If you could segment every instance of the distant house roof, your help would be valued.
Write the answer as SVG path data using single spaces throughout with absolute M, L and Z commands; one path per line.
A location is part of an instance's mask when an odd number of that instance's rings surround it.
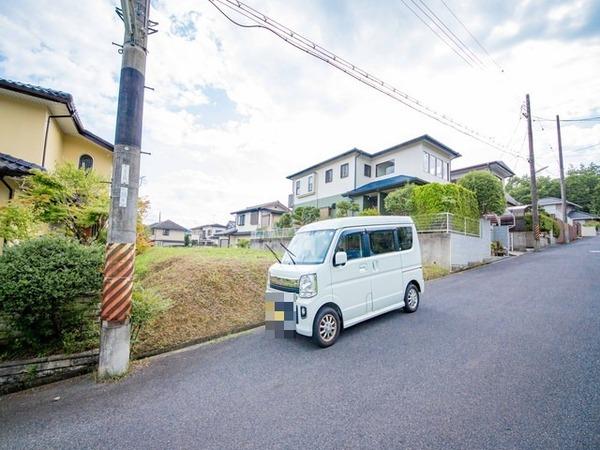
M 568 217 L 572 219 L 573 220 L 593 220 L 600 219 L 600 215 L 594 215 L 587 213 L 583 211 L 572 211 L 568 213 Z
M 189 231 L 189 230 L 182 226 L 170 220 L 166 220 L 161 222 L 152 224 L 149 227 L 152 229 L 175 230 L 176 231 Z
M 12 156 L 4 153 L 0 153 L 0 176 L 11 176 L 18 177 L 26 175 L 33 169 L 37 169 L 44 170 L 41 166 Z
M 515 206 L 521 205 L 522 204 L 509 194 L 505 192 L 505 196 L 506 202 L 508 205 Z
M 262 210 L 270 211 L 270 212 L 283 214 L 290 211 L 290 209 L 277 200 L 272 202 L 265 203 L 258 205 L 252 206 L 236 211 L 234 211 L 230 214 L 237 214 Z
M 371 182 L 344 194 L 343 195 L 348 197 L 360 195 L 378 191 L 396 188 L 408 183 L 422 184 L 426 184 L 425 181 L 415 177 L 403 175 L 396 176 Z
M 226 228 L 226 226 L 225 225 L 217 224 L 204 224 L 206 225 L 202 225 L 191 228 L 191 230 L 196 230 L 205 228 L 209 227 L 218 228 Z
M 560 204 L 563 202 L 560 198 L 552 197 L 544 197 L 546 198 L 541 198 L 537 201 L 539 206 L 544 206 Z M 569 201 L 566 203 L 577 208 L 581 209 L 582 207 L 579 205 Z
M 114 146 L 109 142 L 89 131 L 85 129 L 78 115 L 74 104 L 72 95 L 65 92 L 10 80 L 2 78 L 0 78 L 0 90 L 3 89 L 16 93 L 33 97 L 50 102 L 59 103 L 65 105 L 78 133 L 82 136 L 100 146 L 110 151 L 114 151 Z M 63 120 L 69 118 L 61 118 L 57 120 Z
M 451 171 L 451 179 L 454 179 L 456 176 L 465 174 L 474 171 L 483 170 L 487 170 L 491 171 L 495 173 L 502 178 L 508 178 L 513 176 L 516 174 L 502 161 L 490 161 L 492 162 L 483 163 L 479 164 L 456 169 Z
M 448 155 L 452 159 L 461 156 L 460 154 L 428 135 L 423 135 L 418 137 L 394 146 L 375 153 L 371 153 L 355 148 L 342 153 L 290 175 L 286 178 L 291 179 L 306 172 L 310 171 L 322 165 L 336 160 L 343 157 L 354 154 L 360 154 L 372 158 L 377 157 L 392 151 L 407 147 L 419 142 L 426 142 L 435 147 L 439 150 Z

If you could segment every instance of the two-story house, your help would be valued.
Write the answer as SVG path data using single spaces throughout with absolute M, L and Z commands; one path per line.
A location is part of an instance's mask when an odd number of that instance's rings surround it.
M 191 239 L 193 245 L 208 246 L 214 246 L 218 245 L 218 237 L 216 233 L 224 231 L 227 229 L 227 225 L 215 224 L 208 224 L 191 228 Z
M 449 183 L 452 160 L 461 155 L 428 135 L 424 135 L 376 153 L 370 153 L 355 148 L 321 162 L 288 176 L 292 183 L 292 192 L 289 203 L 291 207 L 310 206 L 319 208 L 322 218 L 334 216 L 336 203 L 343 200 L 351 200 L 356 202 L 360 209 L 375 208 L 383 213 L 383 202 L 388 193 L 407 183 L 424 184 L 430 182 Z
M 235 246 L 239 239 L 249 239 L 253 231 L 261 230 L 268 231 L 272 230 L 279 219 L 284 213 L 290 212 L 290 209 L 277 200 L 270 202 L 248 207 L 231 213 L 235 216 L 235 226 L 215 233 L 219 240 L 219 246 Z
M 110 180 L 112 172 L 113 145 L 85 129 L 78 115 L 71 95 L 63 92 L 0 78 L 0 206 L 4 205 L 12 198 L 18 195 L 20 184 L 18 178 L 25 176 L 33 169 L 52 169 L 61 163 L 70 162 L 80 167 L 97 171 L 105 180 Z
M 509 168 L 507 164 L 502 161 L 490 161 L 492 162 L 483 163 L 452 170 L 451 173 L 450 178 L 453 183 L 457 181 L 469 173 L 476 171 L 486 171 L 497 177 L 501 182 L 504 188 L 508 179 L 516 174 Z M 510 207 L 519 205 L 521 204 L 505 191 L 505 195 L 507 206 Z
M 167 220 L 152 224 L 149 227 L 151 231 L 150 241 L 156 246 L 173 247 L 185 245 L 185 235 L 190 233 L 190 231 L 184 227 L 170 220 Z

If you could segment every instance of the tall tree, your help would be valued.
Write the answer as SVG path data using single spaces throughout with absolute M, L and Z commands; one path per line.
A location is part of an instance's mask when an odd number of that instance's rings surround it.
M 600 193 L 600 165 L 595 163 L 591 163 L 587 166 L 582 164 L 577 168 L 572 168 L 568 170 L 568 174 L 566 178 L 566 187 L 568 200 L 579 205 L 586 211 L 599 213 Z
M 501 214 L 505 211 L 506 203 L 502 183 L 498 178 L 488 171 L 475 171 L 467 174 L 463 177 L 459 179 L 458 184 L 463 187 L 475 193 L 480 215 L 491 213 Z

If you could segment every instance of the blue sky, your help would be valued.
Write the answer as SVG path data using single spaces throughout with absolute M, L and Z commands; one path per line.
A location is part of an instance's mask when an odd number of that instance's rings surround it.
M 264 30 L 237 28 L 204 0 L 152 0 L 151 18 L 159 22 L 158 33 L 150 37 L 146 84 L 156 89 L 146 92 L 143 148 L 153 155 L 144 157 L 142 194 L 148 196 L 153 207 L 148 221 L 155 220 L 159 213 L 188 227 L 203 223 L 228 221 L 230 210 L 278 199 L 285 202 L 292 186 L 285 176 L 355 146 L 373 152 L 426 133 L 462 153 L 454 168 L 501 158 L 519 174 L 526 171 L 525 121 L 518 118 L 525 92 L 531 95 L 534 114 L 545 117 L 579 117 L 600 114 L 600 2 L 593 0 L 560 1 L 556 0 L 496 1 L 445 0 L 505 71 L 473 69 L 449 50 L 398 0 L 375 2 L 367 0 L 247 0 L 251 5 L 442 112 L 505 144 L 523 157 L 501 153 L 418 114 L 286 44 Z M 0 76 L 71 92 L 86 127 L 109 140 L 113 140 L 120 57 L 111 42 L 122 41 L 122 24 L 114 12 L 117 1 L 36 0 L 0 1 Z M 600 160 L 600 147 L 577 151 L 582 147 L 600 142 L 600 124 L 567 124 L 563 129 L 566 165 Z M 538 167 L 548 165 L 545 174 L 557 175 L 555 132 L 553 124 L 534 125 Z M 443 6 L 441 0 L 425 1 L 473 50 L 478 48 Z

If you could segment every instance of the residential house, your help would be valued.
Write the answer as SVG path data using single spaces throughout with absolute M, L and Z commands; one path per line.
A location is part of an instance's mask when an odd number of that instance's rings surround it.
M 253 231 L 261 230 L 266 231 L 270 231 L 274 229 L 275 225 L 281 216 L 285 213 L 290 212 L 290 209 L 277 200 L 270 202 L 248 207 L 231 213 L 235 216 L 235 225 L 222 231 L 216 232 L 215 236 L 219 239 L 219 246 L 234 246 L 238 243 L 239 239 L 249 239 Z
M 591 237 L 597 235 L 597 223 L 600 222 L 600 215 L 595 215 L 587 213 L 583 211 L 572 211 L 568 213 L 568 217 L 576 226 L 579 230 L 582 237 Z
M 84 128 L 78 115 L 71 95 L 64 92 L 0 78 L 0 206 L 5 205 L 8 200 L 19 194 L 19 178 L 25 176 L 33 169 L 52 169 L 59 163 L 70 162 L 80 167 L 94 170 L 107 180 L 111 179 L 112 169 L 113 145 Z
M 562 201 L 560 198 L 552 197 L 545 197 L 538 200 L 538 206 L 550 215 L 561 221 L 562 221 L 563 215 Z M 570 214 L 577 211 L 581 211 L 582 207 L 579 205 L 572 202 L 566 201 L 566 206 L 567 222 L 570 226 L 574 224 L 573 220 Z
M 227 230 L 227 225 L 215 224 L 208 224 L 191 228 L 191 237 L 192 245 L 209 246 L 214 246 L 218 245 L 219 240 L 215 233 Z
M 170 220 L 166 220 L 150 225 L 149 227 L 151 231 L 150 241 L 156 246 L 173 247 L 185 245 L 185 236 L 191 232 L 184 227 Z
M 336 203 L 345 200 L 355 201 L 361 209 L 376 208 L 383 213 L 383 201 L 389 192 L 408 183 L 424 184 L 430 182 L 449 183 L 452 160 L 461 155 L 428 135 L 425 135 L 375 153 L 370 153 L 355 148 L 299 171 L 287 177 L 292 183 L 292 192 L 289 203 L 290 207 L 310 206 L 319 208 L 322 218 L 335 216 Z

